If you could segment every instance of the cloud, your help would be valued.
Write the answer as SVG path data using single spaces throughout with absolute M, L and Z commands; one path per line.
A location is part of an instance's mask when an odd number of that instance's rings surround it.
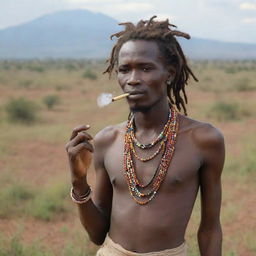
M 73 8 L 81 8 L 90 10 L 96 12 L 101 12 L 111 16 L 119 20 L 119 21 L 128 20 L 138 20 L 137 16 L 140 16 L 140 18 L 143 18 L 144 16 L 149 14 L 149 12 L 153 12 L 155 10 L 155 6 L 149 1 L 142 0 L 138 1 L 134 0 L 133 1 L 121 0 L 63 0 L 65 1 L 71 6 L 69 7 L 73 6 Z
M 80 6 L 91 6 L 96 7 L 100 9 L 104 9 L 104 7 L 111 6 L 111 8 L 115 9 L 119 9 L 122 11 L 145 11 L 152 10 L 154 9 L 154 5 L 150 3 L 146 2 L 138 1 L 134 1 L 114 0 L 71 0 L 67 0 L 65 1 L 71 4 L 80 4 Z
M 162 21 L 168 19 L 170 20 L 168 21 L 171 21 L 175 18 L 170 14 L 160 13 L 157 13 L 157 17 L 156 20 Z
M 256 3 L 248 2 L 244 2 L 240 4 L 239 7 L 241 10 L 256 10 Z
M 66 2 L 73 3 L 85 4 L 89 3 L 90 4 L 109 4 L 120 3 L 120 0 L 93 0 L 95 1 L 89 0 L 66 0 Z
M 244 18 L 242 21 L 243 23 L 248 24 L 256 23 L 256 17 L 247 17 L 249 18 Z
M 178 26 L 178 30 L 189 32 L 192 36 L 196 36 L 204 38 L 210 38 L 229 41 L 242 41 L 256 43 L 255 25 L 256 9 L 256 0 L 181 0 L 177 1 L 173 0 L 45 0 L 41 1 L 29 0 L 12 0 L 8 1 L 0 0 L 0 29 L 26 22 L 46 14 L 53 13 L 57 11 L 77 9 L 86 9 L 97 13 L 100 12 L 110 16 L 117 20 L 117 22 L 127 22 L 125 21 L 137 22 L 141 19 L 148 19 L 154 15 L 157 15 L 159 19 L 163 20 L 169 18 L 170 22 Z M 220 28 L 216 29 L 216 22 L 222 24 Z
M 154 7 L 153 5 L 149 3 L 137 2 L 125 2 L 127 3 L 120 4 L 115 7 L 119 9 L 122 11 L 130 11 L 137 12 L 146 11 L 150 11 L 154 9 Z

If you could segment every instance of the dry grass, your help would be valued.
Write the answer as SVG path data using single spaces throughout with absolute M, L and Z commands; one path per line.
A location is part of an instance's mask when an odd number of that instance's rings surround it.
M 91 132 L 94 136 L 97 131 L 108 125 L 123 121 L 128 116 L 128 110 L 124 102 L 117 102 L 102 109 L 97 108 L 96 99 L 101 92 L 111 92 L 117 95 L 120 91 L 114 79 L 110 80 L 100 74 L 104 69 L 103 63 L 94 61 L 63 61 L 42 62 L 38 61 L 20 62 L 0 62 L 0 191 L 1 195 L 0 204 L 0 255 L 92 255 L 96 249 L 89 241 L 79 222 L 77 211 L 67 196 L 69 188 L 69 172 L 64 147 L 72 129 L 79 124 L 86 123 L 91 124 Z M 256 235 L 255 206 L 255 170 L 256 164 L 254 155 L 255 151 L 255 132 L 256 116 L 254 110 L 256 106 L 255 98 L 256 92 L 254 85 L 256 66 L 255 62 L 195 62 L 191 64 L 200 81 L 198 85 L 193 82 L 188 88 L 189 102 L 188 108 L 190 117 L 211 123 L 222 130 L 226 140 L 227 158 L 223 175 L 223 190 L 222 221 L 224 235 L 223 256 L 254 256 L 256 250 L 254 240 Z M 18 123 L 9 123 L 5 109 L 10 98 L 27 98 L 40 106 L 38 117 L 33 124 L 26 125 Z M 200 203 L 198 198 L 195 206 L 186 236 L 187 241 L 190 246 L 190 255 L 194 256 L 198 254 L 196 234 L 200 217 Z M 54 95 L 60 99 L 60 104 L 49 110 L 44 106 L 43 99 L 49 95 Z M 236 118 L 223 118 L 223 111 L 229 114 L 235 112 Z M 93 171 L 91 175 L 93 181 Z

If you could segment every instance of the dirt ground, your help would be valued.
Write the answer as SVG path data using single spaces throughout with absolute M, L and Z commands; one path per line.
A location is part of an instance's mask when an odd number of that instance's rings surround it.
M 93 136 L 100 129 L 107 125 L 126 119 L 127 111 L 124 102 L 101 110 L 93 103 L 96 99 L 100 91 L 107 88 L 98 86 L 101 81 L 94 82 L 95 91 L 84 92 L 82 87 L 76 86 L 70 91 L 59 91 L 58 95 L 62 98 L 62 104 L 52 111 L 43 109 L 43 117 L 40 123 L 34 126 L 35 132 L 29 137 L 33 127 L 17 126 L 21 130 L 21 137 L 15 132 L 13 127 L 8 130 L 8 125 L 3 120 L 0 124 L 2 138 L 6 138 L 3 133 L 9 134 L 11 144 L 4 139 L 4 146 L 8 145 L 8 153 L 3 154 L 0 158 L 0 168 L 2 174 L 9 175 L 17 182 L 29 184 L 35 188 L 43 187 L 59 179 L 66 182 L 69 187 L 69 174 L 68 163 L 64 147 L 70 135 L 71 129 L 85 120 L 92 124 L 92 130 Z M 255 173 L 241 175 L 232 172 L 232 162 L 240 158 L 246 148 L 245 141 L 255 141 L 255 131 L 256 119 L 255 114 L 241 121 L 221 122 L 208 119 L 204 121 L 211 122 L 221 130 L 224 135 L 228 157 L 224 170 L 223 177 L 222 228 L 224 240 L 223 244 L 224 256 L 252 256 L 256 255 L 255 237 L 256 219 Z M 46 221 L 25 215 L 0 218 L 0 230 L 2 235 L 10 238 L 19 233 L 23 244 L 39 243 L 45 248 L 50 249 L 56 256 L 71 240 L 75 246 L 90 247 L 90 251 L 96 250 L 97 247 L 87 242 L 87 236 L 79 221 L 77 210 L 68 196 L 64 199 L 70 203 L 69 211 L 55 216 L 52 221 Z M 192 118 L 201 118 L 200 111 L 205 111 L 205 105 L 216 100 L 216 93 L 200 91 L 199 89 L 193 89 L 188 93 L 190 101 L 189 107 Z M 52 88 L 31 90 L 27 91 L 22 89 L 18 90 L 0 85 L 0 99 L 6 102 L 9 97 L 24 95 L 29 98 L 40 101 L 47 92 L 52 92 Z M 235 92 L 225 97 L 235 99 L 247 104 L 251 102 L 253 106 L 256 95 L 256 91 L 240 93 Z M 198 221 L 196 214 L 189 225 L 188 232 L 189 240 L 196 240 L 196 232 Z M 94 181 L 93 168 L 91 168 L 89 178 L 92 185 Z M 84 110 L 82 105 L 87 96 L 89 100 Z M 41 135 L 37 137 L 37 130 Z M 4 177 L 0 173 L 0 178 Z M 91 103 L 92 107 L 88 108 Z

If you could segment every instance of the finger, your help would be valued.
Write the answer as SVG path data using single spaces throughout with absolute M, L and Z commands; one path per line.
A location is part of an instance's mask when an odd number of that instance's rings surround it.
M 82 134 L 87 140 L 92 140 L 93 138 L 90 134 L 84 131 L 80 132 L 79 131 L 78 135 Z
M 82 131 L 87 130 L 90 128 L 90 125 L 82 125 L 75 127 L 72 132 L 70 139 L 71 140 L 75 137 L 76 137 L 78 133 Z
M 88 140 L 91 140 L 91 136 L 89 135 L 88 137 L 88 134 L 80 133 L 75 137 L 75 138 L 70 141 L 68 146 L 70 147 L 74 147 L 79 144 L 84 142 L 88 142 Z
M 84 149 L 89 150 L 92 154 L 94 152 L 94 148 L 92 144 L 89 142 L 84 142 L 80 144 L 83 145 Z
M 69 153 L 74 156 L 75 156 L 81 152 L 83 150 L 87 150 L 91 152 L 92 154 L 94 150 L 94 149 L 91 143 L 87 142 L 83 142 L 85 143 L 81 143 L 76 146 L 71 148 Z
M 92 154 L 92 147 L 88 146 L 90 145 L 84 145 L 86 144 L 82 143 L 74 147 L 70 147 L 68 150 L 68 154 L 71 158 L 75 158 L 81 151 L 86 150 L 90 151 Z
M 70 147 L 74 147 L 79 144 L 79 143 L 84 142 L 90 139 L 90 136 L 87 135 L 82 133 L 81 131 L 77 136 L 68 142 L 65 147 L 66 151 L 68 152 Z

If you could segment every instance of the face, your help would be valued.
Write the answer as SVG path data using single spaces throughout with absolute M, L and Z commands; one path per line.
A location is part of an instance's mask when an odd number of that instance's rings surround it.
M 171 73 L 167 69 L 156 42 L 141 40 L 135 40 L 131 41 L 124 43 L 119 52 L 117 71 L 117 75 L 118 81 L 123 91 L 131 94 L 127 98 L 131 111 L 137 111 L 149 109 L 155 105 L 161 100 L 166 99 L 167 93 L 166 86 L 167 88 L 166 81 L 171 78 Z

